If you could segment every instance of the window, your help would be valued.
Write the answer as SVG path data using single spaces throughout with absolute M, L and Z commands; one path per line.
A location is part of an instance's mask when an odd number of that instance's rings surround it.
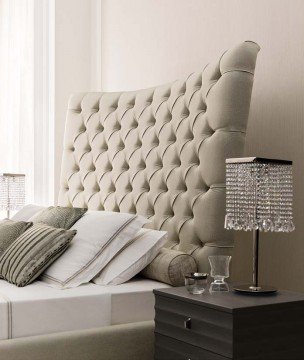
M 27 202 L 33 202 L 43 204 L 49 204 L 53 202 L 53 128 L 53 14 L 53 1 L 43 0 L 0 0 L 0 172 L 14 172 L 26 174 L 26 182 Z

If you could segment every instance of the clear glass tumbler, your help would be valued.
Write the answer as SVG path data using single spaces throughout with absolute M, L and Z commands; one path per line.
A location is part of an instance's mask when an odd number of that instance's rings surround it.
M 212 292 L 225 291 L 229 291 L 229 287 L 227 283 L 226 284 L 225 279 L 229 277 L 229 266 L 231 258 L 231 256 L 220 255 L 216 255 L 214 256 L 210 256 L 208 257 L 211 268 L 211 272 L 210 274 L 214 279 L 214 280 L 211 284 L 209 290 L 212 294 Z
M 190 294 L 201 294 L 204 292 L 207 285 L 207 274 L 203 273 L 192 273 L 185 275 L 185 285 L 187 289 Z

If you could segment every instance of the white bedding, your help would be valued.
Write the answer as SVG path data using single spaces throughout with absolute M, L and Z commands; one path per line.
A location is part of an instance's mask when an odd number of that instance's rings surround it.
M 154 318 L 154 300 L 152 289 L 168 287 L 168 285 L 147 279 L 136 279 L 117 286 L 101 286 L 90 283 L 72 289 L 60 290 L 49 287 L 39 281 L 23 288 L 19 288 L 0 279 L 0 340 L 74 330 L 79 330 L 100 327 L 108 325 L 148 320 Z

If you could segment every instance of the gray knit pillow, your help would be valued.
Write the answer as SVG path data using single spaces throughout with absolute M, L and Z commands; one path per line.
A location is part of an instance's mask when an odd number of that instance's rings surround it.
M 32 224 L 31 222 L 18 221 L 14 221 L 7 219 L 3 220 L 0 220 L 0 256 L 17 238 L 29 228 Z
M 53 227 L 65 229 L 70 229 L 85 213 L 88 210 L 84 208 L 62 207 L 57 206 L 55 207 L 51 206 L 35 215 L 29 220 L 35 223 L 42 223 Z
M 42 224 L 35 224 L 31 227 L 19 237 L 7 248 L 0 258 L 0 277 L 20 287 L 30 284 L 32 282 L 50 265 L 64 252 L 75 235 L 77 230 L 67 230 L 55 228 Z

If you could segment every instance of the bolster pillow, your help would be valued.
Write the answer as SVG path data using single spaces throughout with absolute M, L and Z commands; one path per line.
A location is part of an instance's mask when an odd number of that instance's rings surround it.
M 184 285 L 184 280 L 185 274 L 197 271 L 197 265 L 194 258 L 190 255 L 180 251 L 164 248 L 162 248 L 160 252 L 156 258 L 142 271 L 142 275 L 150 279 L 156 280 L 174 286 L 180 286 Z

